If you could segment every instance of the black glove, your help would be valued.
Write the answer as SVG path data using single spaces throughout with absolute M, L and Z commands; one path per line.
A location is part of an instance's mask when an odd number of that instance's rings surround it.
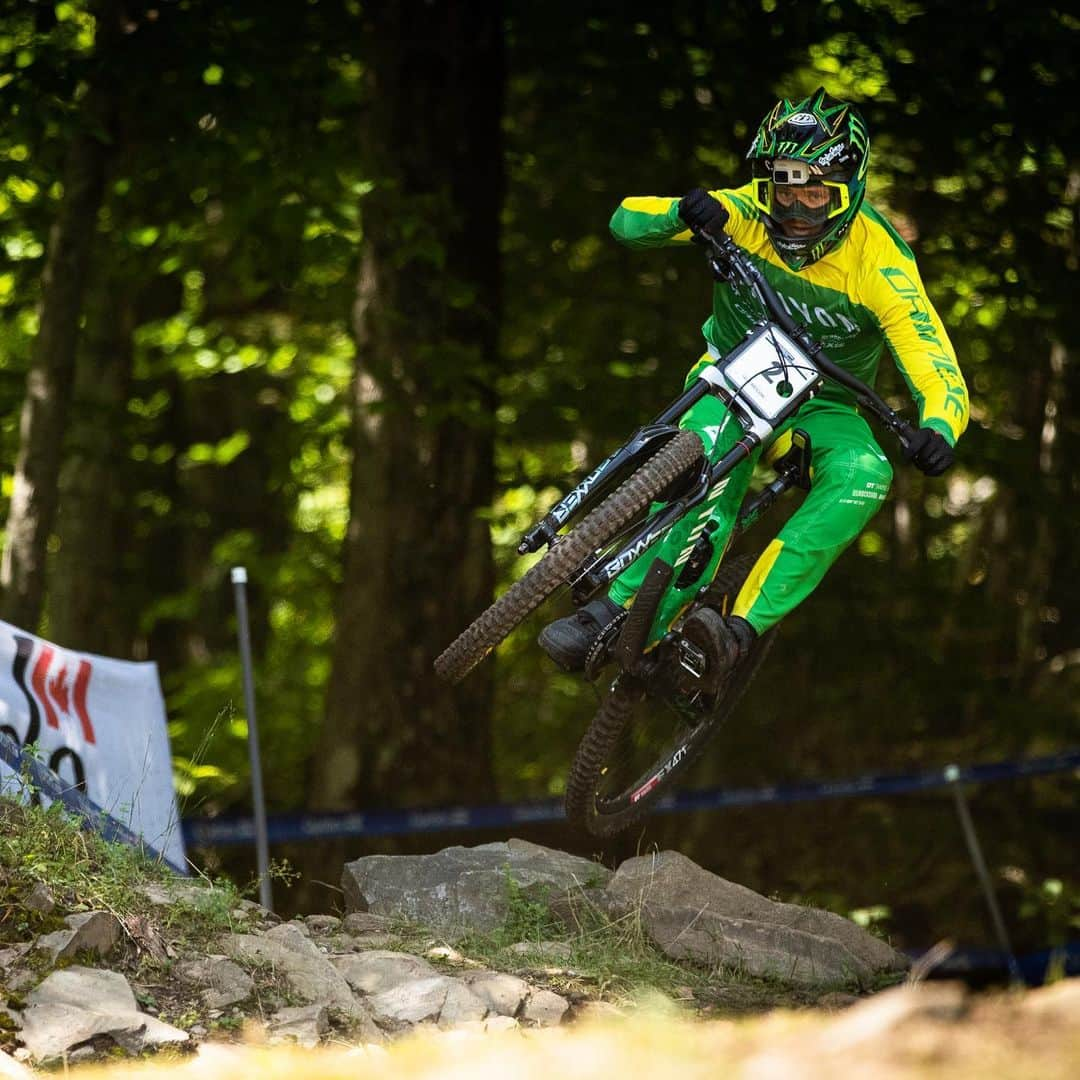
M 725 206 L 702 188 L 694 188 L 678 202 L 678 215 L 686 225 L 693 230 L 711 234 L 719 233 L 728 220 L 729 214 Z
M 940 433 L 933 428 L 923 427 L 915 432 L 910 442 L 904 451 L 904 457 L 928 476 L 939 476 L 954 464 L 955 458 L 954 450 Z

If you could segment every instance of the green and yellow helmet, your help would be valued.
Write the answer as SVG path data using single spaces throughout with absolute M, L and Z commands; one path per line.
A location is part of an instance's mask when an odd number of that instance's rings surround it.
M 762 122 L 747 155 L 752 164 L 754 199 L 775 250 L 792 269 L 802 269 L 824 256 L 842 239 L 857 214 L 864 198 L 869 160 L 869 138 L 865 123 L 854 106 L 831 97 L 821 87 L 802 101 L 780 100 Z

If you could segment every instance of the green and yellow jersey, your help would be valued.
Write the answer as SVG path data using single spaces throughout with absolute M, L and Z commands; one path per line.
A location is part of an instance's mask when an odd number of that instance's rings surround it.
M 883 348 L 888 347 L 918 406 L 921 425 L 935 428 L 953 445 L 968 424 L 968 392 L 948 336 L 925 291 L 912 252 L 884 217 L 865 203 L 842 241 L 822 258 L 800 271 L 793 270 L 775 253 L 747 185 L 743 188 L 710 192 L 728 208 L 730 218 L 725 230 L 752 259 L 773 287 L 790 315 L 808 327 L 833 361 L 873 386 Z M 691 236 L 678 215 L 678 198 L 631 197 L 624 200 L 610 221 L 614 237 L 632 247 L 652 247 L 691 242 Z M 722 284 L 714 289 L 713 310 L 702 329 L 707 341 L 724 353 L 738 343 L 761 313 L 752 299 Z M 850 405 L 855 401 L 849 390 L 827 381 L 820 398 Z

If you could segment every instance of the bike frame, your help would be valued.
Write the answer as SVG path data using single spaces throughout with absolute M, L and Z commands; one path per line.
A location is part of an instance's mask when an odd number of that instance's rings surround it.
M 585 565 L 573 583 L 573 599 L 579 604 L 610 583 L 704 499 L 718 482 L 723 480 L 816 392 L 816 385 L 795 397 L 789 408 L 775 414 L 769 423 L 758 423 L 728 402 L 744 430 L 743 436 L 714 465 L 704 461 L 698 475 L 687 477 L 663 506 L 649 517 L 615 553 L 606 554 Z M 704 369 L 699 377 L 649 424 L 637 430 L 629 440 L 610 455 L 524 535 L 517 551 L 523 555 L 555 542 L 560 528 L 573 518 L 592 508 L 615 486 L 617 480 L 676 433 L 678 421 L 709 393 L 724 397 L 728 388 L 721 370 L 744 346 L 740 345 Z M 895 434 L 905 449 L 916 432 L 868 385 L 833 362 L 807 329 L 790 316 L 761 272 L 725 232 L 717 236 L 695 230 L 695 239 L 706 247 L 709 266 L 715 278 L 732 286 L 744 285 L 755 295 L 770 318 L 814 363 L 822 376 L 851 389 L 859 404 Z M 769 486 L 748 510 L 754 517 L 739 516 L 743 527 L 761 513 L 795 479 L 789 475 Z

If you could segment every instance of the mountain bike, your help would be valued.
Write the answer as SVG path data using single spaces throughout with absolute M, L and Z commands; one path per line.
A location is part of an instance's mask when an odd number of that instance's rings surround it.
M 454 640 L 434 663 L 438 675 L 454 683 L 460 680 L 547 598 L 566 585 L 577 607 L 602 594 L 630 564 L 647 555 L 679 519 L 703 505 L 738 465 L 748 458 L 819 391 L 826 378 L 841 384 L 907 448 L 916 432 L 867 385 L 829 359 L 823 347 L 789 315 L 765 277 L 726 233 L 695 232 L 714 278 L 750 295 L 763 313 L 740 344 L 705 367 L 677 399 L 596 467 L 523 535 L 517 551 L 522 555 L 547 548 L 546 554 Z M 718 656 L 707 636 L 682 631 L 700 604 L 726 615 L 757 559 L 752 554 L 723 559 L 713 579 L 669 625 L 656 619 L 671 584 L 692 583 L 709 558 L 711 540 L 706 529 L 674 565 L 654 557 L 631 607 L 619 615 L 593 647 L 586 662 L 585 679 L 596 680 L 613 663 L 616 669 L 608 691 L 577 749 L 568 775 L 565 803 L 567 819 L 600 837 L 617 834 L 645 816 L 699 757 L 709 739 L 729 717 L 773 645 L 775 628 L 758 637 L 747 655 L 718 679 Z M 805 432 L 794 428 L 791 449 L 774 464 L 776 478 L 741 505 L 733 535 L 746 531 L 788 488 L 810 489 L 811 442 Z M 741 437 L 716 462 L 709 462 L 698 434 L 678 428 L 679 419 L 708 394 L 717 395 L 741 426 Z

